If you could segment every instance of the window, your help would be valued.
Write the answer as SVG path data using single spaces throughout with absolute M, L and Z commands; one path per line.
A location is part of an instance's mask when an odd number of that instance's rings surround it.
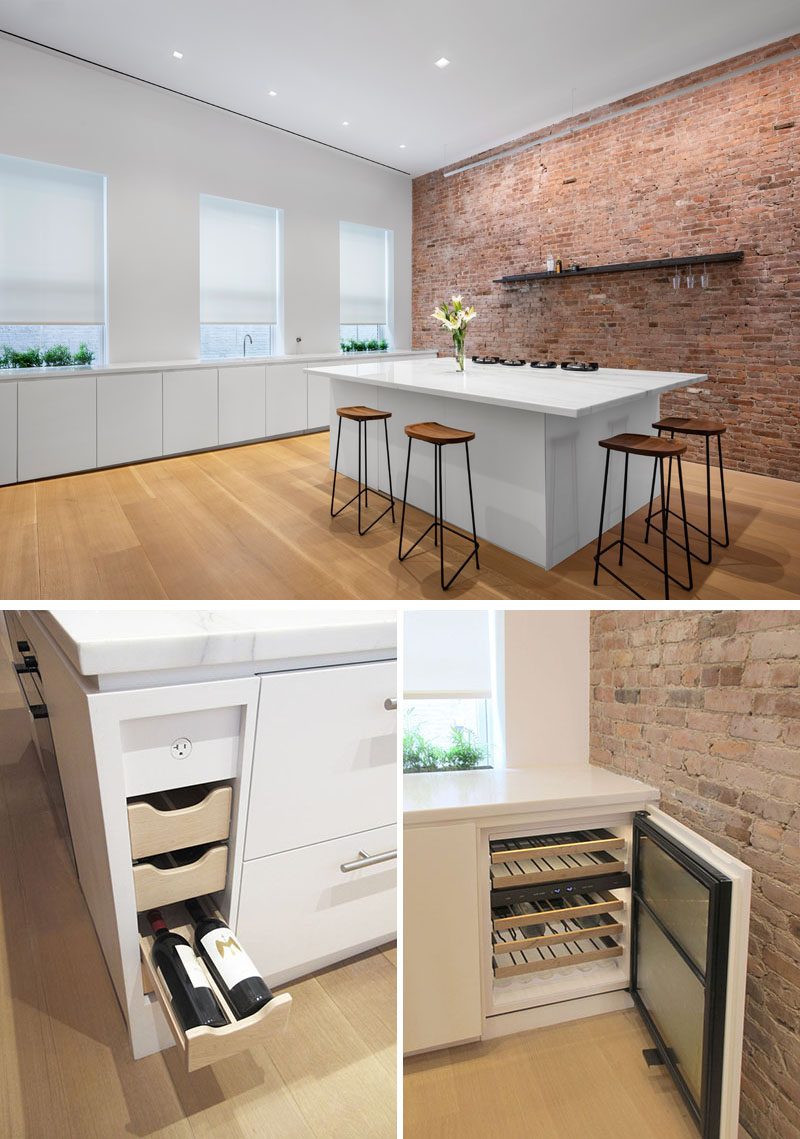
M 492 766 L 502 761 L 495 615 L 483 610 L 407 610 L 404 620 L 404 771 L 409 772 L 473 769 Z
M 244 338 L 249 335 L 253 341 L 247 345 L 247 355 L 273 355 L 279 352 L 280 211 L 274 208 L 206 195 L 200 195 L 200 305 L 201 357 L 205 359 L 240 357 L 244 354 Z
M 349 222 L 340 222 L 340 340 L 342 344 L 378 344 L 390 341 L 392 281 L 393 275 L 392 255 L 393 231 Z
M 105 179 L 102 175 L 0 154 L 0 353 L 4 366 L 37 366 L 42 363 L 69 363 L 77 353 L 80 362 L 105 362 L 106 290 Z

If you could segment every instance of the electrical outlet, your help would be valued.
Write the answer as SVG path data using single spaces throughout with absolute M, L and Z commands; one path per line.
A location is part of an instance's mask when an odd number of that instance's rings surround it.
M 192 744 L 190 740 L 184 736 L 175 740 L 172 744 L 170 749 L 171 755 L 174 759 L 181 760 L 188 758 L 192 750 Z

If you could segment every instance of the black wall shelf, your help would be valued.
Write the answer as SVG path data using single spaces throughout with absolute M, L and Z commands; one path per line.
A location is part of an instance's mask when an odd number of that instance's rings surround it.
M 548 271 L 508 275 L 494 281 L 494 283 L 513 284 L 547 280 L 558 280 L 593 275 L 705 265 L 742 261 L 745 252 L 738 251 L 649 260 L 581 267 L 576 270 L 565 269 L 560 273 Z

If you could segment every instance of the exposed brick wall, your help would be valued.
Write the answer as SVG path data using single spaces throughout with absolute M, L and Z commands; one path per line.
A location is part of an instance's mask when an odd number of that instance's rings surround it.
M 590 128 L 580 133 L 445 179 L 441 170 L 414 179 L 413 345 L 446 349 L 446 337 L 429 315 L 437 303 L 458 291 L 479 310 L 468 337 L 468 350 L 536 358 L 597 360 L 608 366 L 708 372 L 707 397 L 675 392 L 662 399 L 663 413 L 719 414 L 728 424 L 727 462 L 738 469 L 800 481 L 800 59 L 795 58 Z M 650 271 L 532 284 L 512 289 L 491 282 L 506 273 L 544 269 L 547 252 L 584 265 L 732 250 L 745 250 L 743 263 L 711 267 L 712 288 L 673 291 L 669 272 Z M 667 84 L 602 110 L 630 106 L 732 69 L 730 62 Z M 800 35 L 737 59 L 736 67 L 800 46 Z M 576 125 L 602 111 L 569 120 Z M 792 129 L 773 129 L 795 119 Z
M 800 1123 L 800 611 L 729 611 L 720 612 L 654 611 L 592 613 L 591 624 L 590 762 L 651 782 L 661 788 L 663 809 L 748 864 L 754 870 L 741 1120 L 756 1139 L 798 1139 Z

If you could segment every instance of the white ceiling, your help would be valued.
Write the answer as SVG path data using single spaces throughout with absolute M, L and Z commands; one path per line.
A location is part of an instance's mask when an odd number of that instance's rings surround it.
M 461 0 L 456 6 L 424 0 L 283 0 L 136 0 L 3 0 L 0 21 L 2 29 L 267 121 L 415 174 L 431 170 L 587 109 L 800 30 L 799 0 L 668 0 Z M 444 54 L 452 63 L 442 71 L 433 62 Z M 181 62 L 172 58 L 173 49 L 185 53 Z

